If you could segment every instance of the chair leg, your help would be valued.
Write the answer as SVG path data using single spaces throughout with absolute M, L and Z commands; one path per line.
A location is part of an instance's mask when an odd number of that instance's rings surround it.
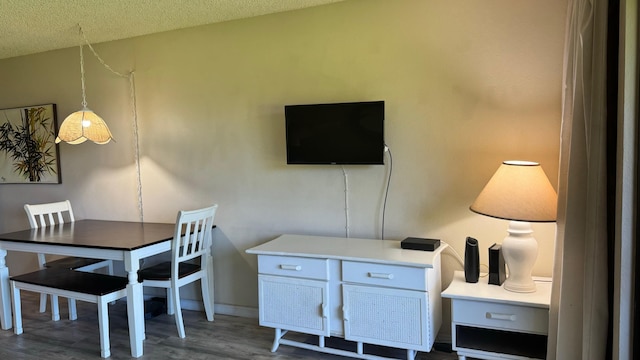
M 180 338 L 184 338 L 186 337 L 183 320 L 180 301 L 179 293 L 179 289 L 177 286 L 174 288 L 172 288 L 173 301 L 175 313 L 174 315 L 178 332 Z
M 13 297 L 12 302 L 13 306 L 14 322 L 14 334 L 19 335 L 23 333 L 22 322 L 21 312 L 21 308 L 20 289 L 16 287 L 14 281 L 11 281 L 11 288 Z
M 170 287 L 166 289 L 167 307 L 167 314 L 170 315 L 174 315 L 175 311 L 175 308 L 173 299 L 174 299 L 172 290 Z
M 114 275 L 113 266 L 113 260 L 109 260 L 108 263 L 108 267 L 107 267 L 109 276 L 110 275 Z M 115 300 L 109 303 L 111 305 L 115 305 L 116 301 Z
M 210 295 L 208 278 L 200 278 L 201 285 L 202 297 L 206 315 L 208 321 L 214 321 L 214 315 L 213 302 Z
M 69 318 L 69 320 L 75 320 L 77 319 L 77 315 L 76 300 L 74 299 L 68 298 Z
M 46 311 L 47 303 L 47 294 L 43 293 L 41 293 L 40 296 L 40 304 L 39 311 L 40 313 L 44 313 Z
M 53 321 L 57 321 L 60 320 L 59 308 L 58 297 L 57 295 L 50 295 L 51 297 L 52 318 Z
M 106 358 L 110 357 L 110 349 L 109 326 L 108 304 L 102 297 L 97 301 L 98 309 L 99 331 L 100 335 L 101 355 L 102 358 Z

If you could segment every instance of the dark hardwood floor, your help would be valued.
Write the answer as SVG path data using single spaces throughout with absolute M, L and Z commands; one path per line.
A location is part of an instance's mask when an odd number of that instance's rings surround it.
M 208 322 L 202 312 L 183 310 L 187 338 L 183 339 L 178 337 L 173 316 L 169 316 L 165 313 L 146 320 L 146 339 L 144 345 L 144 354 L 140 359 L 168 360 L 173 359 L 335 359 L 347 359 L 349 358 L 281 345 L 276 353 L 270 352 L 273 338 L 273 329 L 260 327 L 256 319 L 230 316 L 216 314 L 214 322 Z M 66 359 L 100 359 L 100 347 L 96 305 L 78 301 L 78 320 L 69 322 L 65 299 L 60 300 L 61 321 L 51 322 L 50 313 L 38 313 L 38 298 L 36 294 L 23 291 L 22 298 L 24 334 L 16 335 L 11 331 L 0 330 L 0 359 L 57 360 Z M 131 359 L 125 302 L 120 301 L 110 307 L 110 321 L 111 359 Z M 455 353 L 434 350 L 430 353 L 419 352 L 416 358 L 420 360 L 442 360 L 457 359 Z M 406 358 L 406 352 L 402 350 L 376 347 L 375 351 L 381 351 L 380 355 Z M 312 341 L 316 338 L 300 334 L 293 334 L 303 341 Z M 339 339 L 330 338 L 326 341 L 338 341 L 340 346 L 353 346 Z M 373 351 L 366 347 L 365 352 Z

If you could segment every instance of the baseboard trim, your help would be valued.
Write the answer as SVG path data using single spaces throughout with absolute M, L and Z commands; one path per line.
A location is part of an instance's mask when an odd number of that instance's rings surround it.
M 218 314 L 242 317 L 249 318 L 258 318 L 259 313 L 257 308 L 239 306 L 224 304 L 214 304 L 214 313 Z M 203 302 L 199 300 L 181 299 L 181 305 L 182 309 L 196 311 L 204 311 Z M 146 300 L 153 298 L 155 296 L 145 296 Z
M 249 318 L 253 318 L 257 319 L 259 315 L 258 309 L 254 308 L 231 305 L 223 304 L 214 304 L 214 312 L 217 314 L 221 314 Z

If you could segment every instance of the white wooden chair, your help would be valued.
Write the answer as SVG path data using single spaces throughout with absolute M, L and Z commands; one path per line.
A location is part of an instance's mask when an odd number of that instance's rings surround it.
M 24 207 L 32 229 L 51 227 L 68 222 L 75 222 L 72 208 L 69 200 L 59 202 L 38 204 L 25 204 Z M 108 260 L 74 257 L 66 257 L 51 261 L 47 261 L 45 254 L 37 254 L 38 258 L 38 264 L 40 269 L 51 268 L 65 268 L 74 270 L 87 272 L 102 268 L 107 268 L 109 275 L 113 275 L 113 262 Z M 51 295 L 52 320 L 56 321 L 60 319 L 57 295 Z M 69 314 L 69 319 L 75 320 L 77 316 L 75 300 L 68 298 Z M 40 298 L 40 312 L 46 312 L 47 297 L 47 293 L 41 293 Z
M 208 268 L 213 265 L 209 263 L 212 240 L 212 227 L 218 204 L 206 208 L 188 211 L 179 211 L 177 218 L 172 248 L 172 261 L 159 263 L 139 271 L 139 278 L 143 286 L 167 288 L 167 314 L 174 314 L 179 337 L 184 339 L 185 333 L 180 302 L 179 287 L 200 280 L 202 295 L 205 311 L 208 321 L 213 321 L 214 313 L 209 289 Z

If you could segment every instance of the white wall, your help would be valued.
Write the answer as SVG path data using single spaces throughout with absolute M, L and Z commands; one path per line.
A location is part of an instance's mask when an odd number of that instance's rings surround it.
M 288 104 L 375 100 L 386 100 L 386 139 L 393 156 L 393 170 L 385 216 L 385 239 L 412 236 L 441 238 L 463 255 L 465 236 L 475 236 L 484 250 L 506 235 L 507 222 L 470 213 L 468 208 L 502 160 L 519 159 L 539 161 L 554 185 L 557 178 L 561 100 L 562 57 L 566 1 L 550 0 L 418 1 L 350 0 L 336 4 L 94 45 L 108 65 L 122 73 L 135 68 L 137 93 L 145 221 L 173 222 L 177 211 L 218 202 L 215 263 L 217 304 L 257 307 L 256 259 L 243 251 L 286 232 L 338 236 L 345 234 L 343 174 L 339 166 L 286 166 L 285 161 L 283 105 Z M 62 185 L 0 185 L 0 232 L 28 228 L 22 204 L 71 199 L 77 218 L 138 220 L 129 82 L 108 72 L 84 49 L 88 106 L 107 121 L 117 141 L 104 146 L 61 144 Z M 58 122 L 81 106 L 78 47 L 0 61 L 0 108 L 49 103 L 58 104 Z M 348 166 L 351 237 L 380 238 L 381 216 L 388 166 Z M 541 249 L 534 271 L 536 275 L 551 275 L 555 224 L 534 225 Z M 14 274 L 36 265 L 32 257 L 10 253 L 8 262 Z M 462 269 L 451 256 L 444 256 L 444 284 L 448 283 L 453 271 Z M 481 262 L 487 263 L 486 251 L 481 252 Z

